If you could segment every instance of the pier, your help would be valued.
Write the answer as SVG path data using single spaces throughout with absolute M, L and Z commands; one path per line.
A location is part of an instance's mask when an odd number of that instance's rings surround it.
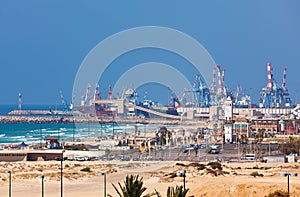
M 42 124 L 63 124 L 86 123 L 91 123 L 108 124 L 112 123 L 125 124 L 137 124 L 135 123 L 144 124 L 154 124 L 175 125 L 180 125 L 182 121 L 178 120 L 169 119 L 161 118 L 154 118 L 132 117 L 128 118 L 114 117 L 100 117 L 102 118 L 87 116 L 50 116 L 52 115 L 46 116 L 36 116 L 14 115 L 3 115 L 1 116 L 0 117 L 0 123 L 6 123 L 19 124 L 23 123 Z M 199 123 L 199 119 L 198 122 L 195 118 L 195 120 L 191 120 L 185 121 L 185 124 L 195 124 Z

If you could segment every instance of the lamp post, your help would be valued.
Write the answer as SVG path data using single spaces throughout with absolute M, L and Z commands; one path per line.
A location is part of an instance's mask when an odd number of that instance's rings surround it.
M 297 175 L 297 173 L 280 173 L 281 178 L 282 177 L 286 177 L 286 175 L 288 179 L 287 180 L 288 192 L 288 196 L 290 196 L 290 193 L 289 180 L 290 175 L 292 177 L 296 177 Z
M 61 178 L 60 176 L 61 180 L 61 197 L 63 197 L 63 158 L 60 159 L 61 163 Z
M 186 189 L 186 185 L 185 181 L 186 175 L 186 170 L 182 170 L 176 173 L 178 174 L 175 174 L 179 177 L 183 177 L 183 185 L 184 191 Z
M 12 195 L 12 190 L 11 192 L 12 189 L 11 180 L 12 182 L 11 177 L 11 172 L 12 171 L 8 170 L 5 172 L 9 174 L 9 197 L 13 196 Z
M 59 162 L 60 160 L 61 166 L 60 177 L 61 181 L 60 179 L 61 185 L 61 197 L 63 197 L 63 156 L 64 150 L 63 150 L 60 158 L 56 158 L 58 159 Z
M 104 176 L 104 197 L 106 197 L 106 172 L 102 172 L 100 173 L 99 174 L 99 175 Z
M 39 176 L 38 178 L 42 179 L 42 197 L 44 197 L 44 175 Z

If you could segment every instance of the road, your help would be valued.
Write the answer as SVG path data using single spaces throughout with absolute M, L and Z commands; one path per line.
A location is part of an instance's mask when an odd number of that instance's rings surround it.
M 114 152 L 112 151 L 109 156 L 106 155 L 103 160 L 113 160 L 136 161 L 154 160 L 161 161 L 204 161 L 210 161 L 217 160 L 218 157 L 224 161 L 241 161 L 241 157 L 243 153 L 255 153 L 257 159 L 261 159 L 268 156 L 279 156 L 278 145 L 276 144 L 259 144 L 254 145 L 250 144 L 220 144 L 221 150 L 219 154 L 209 154 L 205 148 L 194 150 L 190 150 L 184 151 L 183 146 L 171 147 L 160 147 L 153 149 L 149 152 L 141 152 L 137 149 L 127 150 L 129 151 Z

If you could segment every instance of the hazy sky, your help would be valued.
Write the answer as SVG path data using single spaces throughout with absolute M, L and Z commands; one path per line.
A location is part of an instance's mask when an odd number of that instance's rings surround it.
M 267 0 L 239 1 L 201 1 L 197 0 L 185 1 L 140 1 L 111 1 L 103 2 L 99 1 L 53 0 L 28 0 L 24 1 L 0 0 L 0 58 L 1 72 L 0 81 L 1 85 L 0 98 L 0 104 L 16 104 L 18 99 L 18 92 L 23 92 L 23 104 L 54 104 L 59 101 L 59 91 L 62 90 L 67 100 L 71 99 L 73 83 L 78 69 L 87 53 L 106 37 L 126 29 L 142 26 L 163 26 L 179 30 L 191 36 L 200 42 L 207 50 L 213 58 L 225 71 L 225 84 L 230 89 L 235 89 L 239 83 L 253 98 L 257 102 L 259 98 L 259 91 L 267 82 L 266 62 L 270 61 L 274 68 L 274 77 L 280 85 L 282 78 L 283 66 L 287 65 L 287 85 L 294 102 L 300 99 L 300 81 L 299 77 L 300 69 L 300 2 L 296 0 L 286 1 Z M 156 50 L 135 51 L 115 62 L 130 62 L 141 63 L 151 60 L 158 61 L 164 57 L 163 61 L 172 64 L 175 60 L 184 61 L 178 57 Z M 197 74 L 190 70 L 188 74 L 193 82 L 193 76 Z M 99 89 L 107 93 L 108 86 Z M 109 73 L 114 79 L 114 72 Z

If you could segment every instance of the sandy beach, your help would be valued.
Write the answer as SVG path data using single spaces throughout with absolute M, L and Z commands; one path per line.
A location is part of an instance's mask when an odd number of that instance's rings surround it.
M 184 169 L 187 171 L 186 176 L 186 187 L 190 189 L 188 195 L 201 196 L 220 196 L 224 197 L 235 196 L 264 196 L 276 190 L 287 190 L 287 177 L 280 177 L 279 173 L 283 172 L 296 173 L 300 173 L 300 164 L 296 163 L 293 164 L 283 163 L 272 164 L 251 162 L 247 163 L 222 163 L 222 170 L 212 169 L 207 163 L 195 163 L 175 161 L 165 162 L 154 161 L 140 162 L 120 162 L 115 161 L 111 162 L 89 161 L 84 162 L 64 161 L 64 167 L 63 190 L 64 196 L 80 197 L 81 196 L 103 196 L 104 186 L 104 177 L 99 175 L 100 172 L 107 171 L 107 193 L 113 196 L 118 196 L 111 184 L 123 183 L 127 174 L 137 174 L 143 177 L 145 187 L 147 187 L 145 194 L 154 192 L 156 188 L 164 197 L 168 186 L 183 185 L 183 178 L 174 176 L 178 171 Z M 1 174 L 0 185 L 0 196 L 8 196 L 8 189 L 9 177 L 5 170 L 12 170 L 12 196 L 32 197 L 41 196 L 41 180 L 37 177 L 43 174 L 45 177 L 45 196 L 49 197 L 60 196 L 60 161 L 42 161 L 40 162 L 30 162 L 0 163 Z M 300 184 L 299 177 L 290 177 L 290 190 L 291 196 L 300 196 Z M 249 174 L 256 172 L 264 176 L 254 177 Z M 90 167 L 90 172 L 82 172 L 82 168 Z

